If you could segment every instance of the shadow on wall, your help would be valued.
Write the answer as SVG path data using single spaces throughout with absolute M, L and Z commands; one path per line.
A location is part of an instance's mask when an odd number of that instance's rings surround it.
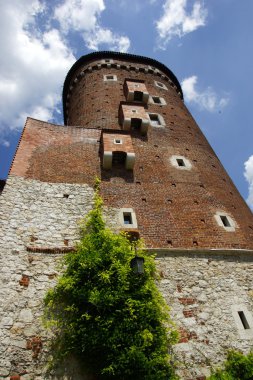
M 47 378 L 53 380 L 63 380 L 61 379 L 70 380 L 98 380 L 98 379 L 95 375 L 89 374 L 87 370 L 72 356 L 68 356 L 70 357 L 66 357 L 64 361 L 53 369 L 53 370 L 48 372 L 47 374 Z

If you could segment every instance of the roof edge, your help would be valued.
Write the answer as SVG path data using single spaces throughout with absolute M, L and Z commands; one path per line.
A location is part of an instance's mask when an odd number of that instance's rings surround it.
M 117 52 L 109 51 L 100 51 L 98 52 L 93 52 L 86 55 L 80 57 L 72 66 L 68 72 L 65 79 L 63 87 L 63 92 L 62 96 L 63 104 L 64 124 L 66 125 L 66 116 L 65 111 L 66 111 L 65 107 L 68 88 L 73 75 L 78 68 L 84 64 L 86 64 L 90 61 L 93 61 L 97 59 L 115 58 L 122 58 L 128 61 L 134 62 L 138 62 L 154 66 L 162 71 L 167 74 L 176 86 L 178 91 L 183 95 L 182 89 L 180 84 L 178 80 L 171 70 L 166 66 L 162 63 L 154 59 L 148 57 L 126 53 Z

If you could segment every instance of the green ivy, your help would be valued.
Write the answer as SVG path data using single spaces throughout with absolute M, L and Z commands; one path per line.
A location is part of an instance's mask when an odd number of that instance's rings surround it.
M 247 355 L 243 355 L 242 353 L 235 351 L 229 351 L 226 362 L 224 364 L 224 369 L 219 369 L 214 372 L 209 378 L 209 380 L 253 380 L 253 352 L 251 352 Z
M 169 316 L 167 307 L 155 283 L 158 279 L 155 267 L 154 257 L 144 251 L 139 242 L 138 255 L 144 258 L 144 274 L 140 275 L 134 274 L 130 266 L 130 261 L 135 255 L 132 245 L 124 234 L 115 234 L 105 227 L 105 223 L 102 216 L 102 201 L 96 189 L 94 206 L 81 230 L 81 240 L 77 247 L 77 251 L 66 256 L 64 261 L 65 269 L 56 286 L 47 293 L 45 300 L 45 315 L 55 333 L 54 347 L 55 355 L 61 360 L 72 354 L 100 379 L 143 380 L 160 380 L 177 379 L 173 369 L 172 360 L 168 352 L 169 348 L 177 341 L 177 333 Z

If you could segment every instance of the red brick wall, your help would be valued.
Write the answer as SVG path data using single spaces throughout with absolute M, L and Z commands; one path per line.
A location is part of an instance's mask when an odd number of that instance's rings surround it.
M 62 127 L 30 119 L 27 123 L 11 173 L 48 182 L 93 183 L 96 175 L 101 177 L 101 192 L 106 205 L 119 208 L 130 207 L 135 210 L 139 230 L 148 247 L 181 248 L 230 248 L 253 249 L 253 219 L 252 214 L 238 192 L 202 133 L 177 93 L 176 88 L 171 86 L 169 82 L 153 73 L 134 72 L 126 69 L 106 68 L 96 69 L 85 73 L 73 87 L 68 99 L 69 105 L 68 124 L 83 127 Z M 131 132 L 135 156 L 135 166 L 133 171 L 126 171 L 123 167 L 106 171 L 101 168 L 101 155 L 102 149 L 100 141 L 101 129 L 121 130 L 118 118 L 119 103 L 125 100 L 123 89 L 125 78 L 135 78 L 144 81 L 150 95 L 162 96 L 168 105 L 148 104 L 145 108 L 146 112 L 159 113 L 164 119 L 166 124 L 164 128 L 151 127 L 146 137 L 135 131 Z M 214 216 L 217 211 L 224 211 L 238 223 L 235 232 L 229 232 L 218 226 Z M 186 157 L 192 164 L 192 170 L 180 170 L 171 165 L 170 158 L 173 154 Z M 117 75 L 117 82 L 105 82 L 102 77 L 106 74 Z M 157 88 L 154 84 L 154 80 L 165 83 L 169 91 Z

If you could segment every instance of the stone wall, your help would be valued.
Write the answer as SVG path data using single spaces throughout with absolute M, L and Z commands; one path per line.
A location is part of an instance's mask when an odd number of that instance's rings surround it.
M 91 209 L 94 193 L 91 186 L 76 184 L 46 183 L 35 180 L 29 180 L 10 175 L 0 199 L 0 215 L 1 219 L 0 242 L 0 359 L 0 379 L 9 378 L 17 374 L 23 380 L 41 380 L 47 378 L 45 372 L 45 364 L 48 359 L 48 346 L 51 336 L 42 326 L 43 299 L 47 289 L 54 286 L 60 271 L 59 264 L 63 253 L 71 249 L 79 239 L 78 222 Z M 165 250 L 165 253 L 158 252 L 157 263 L 161 277 L 160 288 L 167 302 L 171 307 L 171 312 L 180 332 L 180 342 L 175 346 L 174 355 L 179 364 L 179 373 L 182 380 L 202 380 L 209 372 L 211 367 L 225 360 L 226 350 L 232 347 L 247 352 L 253 345 L 253 254 L 249 251 L 207 251 L 197 250 L 189 252 Z M 68 362 L 66 368 L 62 367 L 61 372 L 55 379 L 87 379 L 75 363 Z M 118 209 L 106 209 L 106 218 L 109 225 L 115 229 L 118 227 Z M 238 316 L 238 311 L 243 311 L 251 328 L 245 330 Z
M 253 347 L 253 252 L 231 251 L 220 253 L 216 251 L 204 252 L 194 252 L 186 253 L 169 253 L 158 256 L 157 260 L 161 278 L 160 289 L 171 309 L 172 318 L 177 324 L 180 334 L 180 340 L 174 350 L 175 357 L 179 363 L 179 373 L 181 379 L 202 379 L 209 374 L 212 367 L 222 364 L 226 357 L 227 350 L 232 348 L 247 352 Z M 238 315 L 238 311 L 243 311 L 249 324 L 250 329 L 245 329 Z
M 10 176 L 0 199 L 0 215 L 1 219 L 0 242 L 0 285 L 0 379 L 20 374 L 22 379 L 37 380 L 46 378 L 44 362 L 47 355 L 49 336 L 49 332 L 44 329 L 42 325 L 43 298 L 48 288 L 53 287 L 59 272 L 59 263 L 63 252 L 72 248 L 79 237 L 77 222 L 85 216 L 92 206 L 94 192 L 92 188 L 86 185 L 51 184 L 33 180 L 25 180 L 19 177 Z M 85 378 L 74 365 L 76 380 Z M 73 370 L 68 368 L 69 374 Z M 60 380 L 64 377 L 59 375 Z

